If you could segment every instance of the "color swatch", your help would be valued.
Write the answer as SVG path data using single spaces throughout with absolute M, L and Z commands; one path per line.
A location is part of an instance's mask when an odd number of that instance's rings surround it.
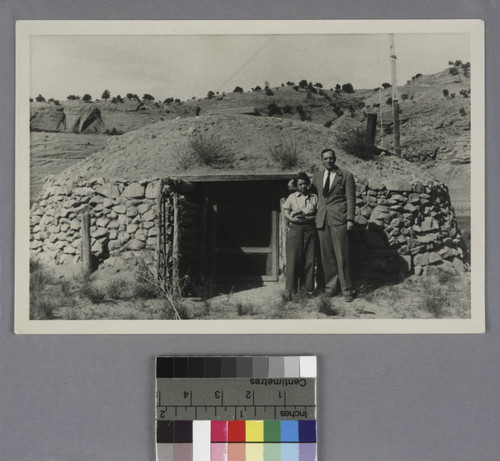
M 157 461 L 316 461 L 316 356 L 245 356 L 241 357 L 157 357 L 156 362 L 156 429 Z

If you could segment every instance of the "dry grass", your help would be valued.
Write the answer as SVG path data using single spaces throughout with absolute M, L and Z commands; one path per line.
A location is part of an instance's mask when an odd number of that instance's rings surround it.
M 63 319 L 70 320 L 126 319 L 319 319 L 353 318 L 390 319 L 470 318 L 470 274 L 456 275 L 443 272 L 436 272 L 426 276 L 410 276 L 403 280 L 395 277 L 378 277 L 373 273 L 357 274 L 359 296 L 351 303 L 346 303 L 343 297 L 316 296 L 311 298 L 300 292 L 288 298 L 283 291 L 283 281 L 256 289 L 230 290 L 230 296 L 226 293 L 211 298 L 181 297 L 182 288 L 168 285 L 163 288 L 151 271 L 142 273 L 142 277 L 134 281 L 132 274 L 125 276 L 127 283 L 116 276 L 112 279 L 98 271 L 87 278 L 78 277 L 67 280 L 60 277 L 35 262 L 32 266 L 32 278 L 30 282 L 30 318 L 37 320 Z
M 235 160 L 234 154 L 223 139 L 216 133 L 209 134 L 196 134 L 189 139 L 187 145 L 177 147 L 176 155 L 179 169 L 186 170 L 194 166 L 207 166 L 216 169 L 232 168 L 234 164 Z
M 337 141 L 339 145 L 345 152 L 364 160 L 373 158 L 377 151 L 376 147 L 370 143 L 369 138 L 367 137 L 365 129 L 358 127 L 346 127 L 346 129 L 337 133 Z
M 289 170 L 295 168 L 299 166 L 300 160 L 298 145 L 296 141 L 292 140 L 282 139 L 279 145 L 269 147 L 269 154 L 272 160 L 280 166 L 282 170 Z

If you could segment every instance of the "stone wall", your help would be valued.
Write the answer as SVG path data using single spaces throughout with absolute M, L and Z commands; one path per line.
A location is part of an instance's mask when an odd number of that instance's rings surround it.
M 357 180 L 355 227 L 351 235 L 351 247 L 358 269 L 364 266 L 376 271 L 389 272 L 413 272 L 418 275 L 427 273 L 431 265 L 452 272 L 463 272 L 468 258 L 466 247 L 457 225 L 454 211 L 451 204 L 448 189 L 444 184 L 432 182 L 426 184 L 397 181 L 386 181 L 382 183 L 376 179 L 367 181 Z
M 80 259 L 81 235 L 81 213 L 88 211 L 91 217 L 91 250 L 98 263 L 106 260 L 111 264 L 117 255 L 126 259 L 139 255 L 139 252 L 152 252 L 156 249 L 158 232 L 157 219 L 157 197 L 160 180 L 148 180 L 133 182 L 120 181 L 108 182 L 101 178 L 68 180 L 62 181 L 52 178 L 47 181 L 37 202 L 33 204 L 31 211 L 31 239 L 30 246 L 32 256 L 50 264 L 59 264 L 78 263 Z M 171 225 L 167 231 L 172 235 Z
M 115 261 L 148 256 L 152 259 L 157 246 L 158 227 L 157 200 L 160 184 L 160 179 L 133 181 L 107 181 L 102 178 L 63 180 L 51 177 L 46 183 L 40 197 L 31 209 L 31 255 L 49 264 L 79 263 L 81 242 L 80 229 L 81 212 L 88 211 L 91 217 L 91 248 L 96 264 L 114 265 Z M 357 179 L 355 227 L 350 236 L 354 267 L 358 273 L 366 269 L 384 272 L 413 272 L 418 275 L 427 273 L 431 266 L 453 272 L 462 272 L 467 269 L 468 254 L 456 222 L 447 187 L 443 184 L 431 182 L 426 184 Z M 181 272 L 194 276 L 201 266 L 203 198 L 194 187 L 181 183 L 163 185 L 166 199 L 166 239 L 173 240 L 173 189 L 177 192 L 179 245 Z M 172 243 L 167 243 L 167 264 L 172 262 Z

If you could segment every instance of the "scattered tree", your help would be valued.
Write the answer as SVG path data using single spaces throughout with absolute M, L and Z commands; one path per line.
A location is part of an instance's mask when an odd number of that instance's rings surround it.
M 116 98 L 115 97 L 117 103 L 122 103 L 124 102 L 123 98 L 119 95 L 117 95 Z
M 278 105 L 276 103 L 272 103 L 268 105 L 268 114 L 269 116 L 278 115 L 282 115 L 282 112 Z
M 144 94 L 142 99 L 148 101 L 154 101 L 155 99 L 152 95 L 148 94 Z
M 33 98 L 29 98 L 29 101 L 32 102 L 34 101 Z
M 73 95 L 68 95 L 67 98 L 67 100 L 76 100 L 77 98 L 77 96 Z
M 351 83 L 347 83 L 342 85 L 342 92 L 347 93 L 354 93 L 354 89 L 352 84 Z
M 243 89 L 240 87 L 238 86 L 237 85 L 233 91 L 233 93 L 243 93 Z
M 34 99 L 38 102 L 45 102 L 45 98 L 40 94 Z
M 270 82 L 266 80 L 264 83 L 265 83 L 265 88 L 269 88 L 270 84 Z
M 467 115 L 466 114 L 466 112 L 464 108 L 461 108 L 460 110 L 460 114 L 463 116 Z
M 455 67 L 450 67 L 448 70 L 451 75 L 455 75 L 459 74 L 459 70 Z
M 207 94 L 207 98 L 210 99 L 212 99 L 215 95 L 215 94 L 211 89 Z
M 382 88 L 385 89 L 391 88 L 393 86 L 389 83 L 387 82 L 383 82 L 385 83 L 382 83 Z
M 293 109 L 290 105 L 286 104 L 286 105 L 282 107 L 282 109 L 283 113 L 290 114 L 291 114 L 293 113 Z
M 304 79 L 299 82 L 299 87 L 302 88 L 307 88 L 308 84 L 307 80 Z
M 314 88 L 315 86 L 318 90 L 324 87 L 323 86 L 321 83 L 320 83 L 318 82 L 314 84 Z
M 92 96 L 91 95 L 87 93 L 88 94 L 84 94 L 84 97 L 83 95 L 82 100 L 86 102 L 90 102 L 92 100 Z
M 263 91 L 262 90 L 262 88 L 261 87 L 257 85 L 256 87 L 252 89 L 252 91 L 257 92 Z
M 401 100 L 404 101 L 408 99 L 409 97 L 410 96 L 406 93 L 403 93 L 401 96 Z
M 449 92 L 448 89 L 443 89 L 443 96 L 447 98 L 449 96 Z
M 170 97 L 168 98 L 167 98 L 162 102 L 165 104 L 170 104 L 174 102 L 174 98 Z
M 265 91 L 266 95 L 268 96 L 272 96 L 274 95 L 273 91 L 269 88 L 267 87 Z
M 392 105 L 392 97 L 388 97 L 390 98 L 387 98 L 386 103 L 388 105 Z
M 110 96 L 110 92 L 107 88 L 102 94 L 101 97 L 103 100 L 107 100 L 109 99 L 111 95 Z

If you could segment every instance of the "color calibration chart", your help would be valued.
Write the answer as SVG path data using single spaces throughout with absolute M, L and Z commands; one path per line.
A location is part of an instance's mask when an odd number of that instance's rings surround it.
M 317 461 L 316 441 L 316 392 L 317 362 L 315 356 L 229 356 L 211 357 L 156 357 L 156 443 L 157 461 Z

